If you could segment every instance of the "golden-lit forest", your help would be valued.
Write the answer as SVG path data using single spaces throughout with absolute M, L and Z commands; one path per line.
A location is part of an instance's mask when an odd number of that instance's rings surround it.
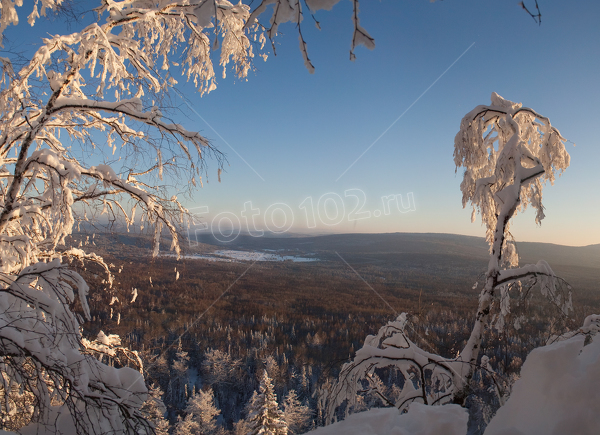
M 291 239 L 241 239 L 234 247 L 275 248 L 299 255 L 309 252 L 320 260 L 311 262 L 221 261 L 165 256 L 150 258 L 149 239 L 140 235 L 100 233 L 75 235 L 73 240 L 99 252 L 119 271 L 114 289 L 95 292 L 89 296 L 93 320 L 83 326 L 93 335 L 100 331 L 121 335 L 124 345 L 139 351 L 143 357 L 149 383 L 160 385 L 171 422 L 175 423 L 193 390 L 211 386 L 221 410 L 224 428 L 232 429 L 234 422 L 245 416 L 245 407 L 258 384 L 258 375 L 267 365 L 278 396 L 283 397 L 292 389 L 312 409 L 312 425 L 323 424 L 322 409 L 327 386 L 334 382 L 343 363 L 349 361 L 367 336 L 403 311 L 409 314 L 411 338 L 426 350 L 450 357 L 462 348 L 470 333 L 479 290 L 474 286 L 486 268 L 484 242 L 480 239 L 443 235 L 354 235 Z M 592 267 L 566 265 L 556 271 L 572 279 L 576 313 L 572 319 L 565 319 L 547 307 L 536 293 L 526 297 L 512 315 L 524 319 L 518 330 L 511 326 L 500 333 L 492 329 L 481 351 L 490 357 L 494 368 L 508 377 L 516 375 L 529 352 L 544 343 L 549 336 L 581 322 L 581 314 L 600 308 L 600 296 L 593 288 L 600 272 Z M 92 288 L 101 289 L 104 285 L 101 271 L 82 271 Z M 222 247 L 204 244 L 193 247 L 195 253 L 206 253 Z M 134 287 L 138 291 L 134 302 L 130 302 Z M 118 299 L 106 309 L 115 295 Z

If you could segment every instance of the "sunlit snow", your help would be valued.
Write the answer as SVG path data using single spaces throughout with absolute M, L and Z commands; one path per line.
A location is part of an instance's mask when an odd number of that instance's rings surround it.
M 253 262 L 257 261 L 278 262 L 286 261 L 299 262 L 308 262 L 321 261 L 317 258 L 314 258 L 280 254 L 267 252 L 231 250 L 219 250 L 208 254 L 187 255 L 182 257 L 188 259 L 203 259 L 211 261 L 237 262 L 244 261 L 249 261 Z
M 418 403 L 412 403 L 407 414 L 402 414 L 395 408 L 379 408 L 351 415 L 345 420 L 335 424 L 319 428 L 305 435 L 426 435 L 466 435 L 468 415 L 465 409 L 457 405 L 429 406 Z

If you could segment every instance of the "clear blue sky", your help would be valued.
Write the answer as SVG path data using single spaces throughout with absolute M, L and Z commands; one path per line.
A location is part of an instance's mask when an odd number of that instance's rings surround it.
M 460 186 L 462 173 L 455 174 L 452 145 L 462 116 L 478 104 L 488 104 L 492 91 L 541 112 L 570 140 L 571 168 L 543 193 L 547 219 L 537 228 L 532 211 L 516 218 L 512 232 L 518 241 L 537 241 L 573 245 L 600 244 L 600 185 L 597 166 L 600 159 L 598 127 L 600 60 L 600 3 L 592 1 L 571 2 L 540 0 L 542 23 L 540 27 L 519 6 L 517 0 L 405 1 L 361 1 L 361 23 L 376 40 L 376 50 L 356 49 L 357 61 L 349 62 L 349 49 L 352 33 L 351 2 L 343 1 L 331 10 L 316 13 L 323 30 L 317 31 L 310 17 L 305 18 L 303 30 L 316 71 L 312 76 L 304 67 L 294 25 L 281 25 L 276 57 L 271 55 L 266 63 L 257 58 L 256 68 L 247 81 L 234 80 L 232 72 L 218 82 L 218 88 L 202 98 L 183 82 L 178 88 L 188 97 L 193 111 L 183 106 L 187 116 L 178 120 L 189 129 L 199 130 L 227 155 L 228 166 L 217 183 L 217 162 L 209 162 L 210 181 L 184 204 L 190 208 L 206 206 L 208 222 L 219 212 L 237 216 L 242 224 L 244 204 L 251 201 L 260 227 L 264 229 L 263 219 L 280 226 L 283 208 L 294 221 L 291 232 L 440 232 L 484 236 L 485 231 L 479 222 L 471 224 L 469 209 L 462 210 Z M 404 213 L 384 209 L 381 197 L 400 194 L 411 211 Z M 359 198 L 344 196 L 348 189 L 352 195 L 364 193 L 363 219 L 355 220 L 351 214 Z M 35 28 L 40 36 L 51 30 L 43 23 Z M 335 201 L 346 208 L 337 212 L 332 208 Z M 314 226 L 309 212 L 315 212 Z
M 357 49 L 357 60 L 350 63 L 348 52 L 352 30 L 350 2 L 341 2 L 331 12 L 319 11 L 320 33 L 307 18 L 303 29 L 316 70 L 312 76 L 304 69 L 294 26 L 282 26 L 276 58 L 256 62 L 257 71 L 245 82 L 220 79 L 217 90 L 204 97 L 190 98 L 193 107 L 211 127 L 191 113 L 186 125 L 200 130 L 227 154 L 229 165 L 219 184 L 215 175 L 188 205 L 207 206 L 211 216 L 224 211 L 239 216 L 248 200 L 262 213 L 255 218 L 261 220 L 270 204 L 286 203 L 294 213 L 294 229 L 307 230 L 308 196 L 313 198 L 313 210 L 329 211 L 329 217 L 316 215 L 317 230 L 341 232 L 443 232 L 484 236 L 484 227 L 470 222 L 470 210 L 462 210 L 460 188 L 462 173 L 454 174 L 453 141 L 463 115 L 478 104 L 488 104 L 492 91 L 544 113 L 570 142 L 571 166 L 553 186 L 547 186 L 544 195 L 547 216 L 540 228 L 536 226 L 531 211 L 515 219 L 513 233 L 517 240 L 577 245 L 600 243 L 600 185 L 597 167 L 600 157 L 596 102 L 600 100 L 600 56 L 598 50 L 600 42 L 600 4 L 590 1 L 576 3 L 541 0 L 542 23 L 540 27 L 513 1 L 446 1 L 432 3 L 414 0 L 410 1 L 361 2 L 361 23 L 376 40 L 376 50 Z M 382 211 L 381 197 L 394 194 L 406 195 L 412 191 L 415 211 L 376 216 L 375 210 Z M 343 196 L 347 189 L 361 189 L 367 198 L 363 210 L 371 212 L 371 218 L 347 221 L 358 199 Z M 340 195 L 346 207 L 344 222 L 328 226 L 319 222 L 335 223 L 333 205 L 335 194 Z M 349 166 L 439 78 L 437 82 L 348 170 Z

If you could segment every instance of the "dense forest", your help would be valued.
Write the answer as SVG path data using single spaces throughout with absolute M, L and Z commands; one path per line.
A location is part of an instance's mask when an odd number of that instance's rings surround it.
M 221 412 L 219 423 L 224 430 L 234 430 L 235 423 L 247 418 L 247 406 L 259 383 L 263 368 L 268 371 L 281 403 L 291 390 L 312 413 L 302 429 L 324 424 L 323 413 L 330 386 L 336 379 L 343 363 L 349 361 L 366 337 L 402 312 L 409 313 L 411 338 L 426 350 L 449 357 L 455 356 L 464 345 L 470 333 L 479 290 L 476 284 L 485 269 L 483 258 L 445 253 L 437 246 L 438 253 L 427 253 L 416 241 L 414 246 L 386 250 L 380 242 L 378 250 L 362 247 L 357 235 L 347 258 L 350 268 L 328 250 L 311 245 L 311 253 L 321 260 L 312 262 L 228 262 L 189 258 L 177 260 L 169 255 L 151 259 L 148 239 L 138 235 L 97 233 L 91 236 L 78 233 L 73 241 L 102 254 L 118 273 L 115 288 L 94 292 L 90 297 L 92 320 L 84 325 L 86 335 L 94 336 L 100 331 L 121 335 L 124 345 L 139 351 L 144 359 L 147 382 L 160 387 L 171 426 L 185 415 L 186 404 L 195 391 L 211 388 L 215 396 L 215 405 Z M 575 290 L 576 314 L 569 319 L 550 309 L 540 296 L 523 294 L 521 303 L 513 312 L 513 324 L 500 333 L 492 328 L 482 347 L 482 353 L 509 386 L 515 380 L 528 353 L 545 342 L 553 334 L 559 334 L 581 323 L 580 314 L 600 308 L 600 298 L 592 286 L 598 270 L 583 268 L 587 273 L 565 267 L 563 272 L 578 279 L 569 285 Z M 297 246 L 307 239 L 260 241 L 298 254 Z M 103 289 L 103 276 L 100 270 L 80 271 L 86 275 L 91 288 Z M 493 400 L 473 395 L 471 407 L 488 406 Z M 208 244 L 194 246 L 194 253 L 205 253 L 219 248 Z M 385 405 L 375 397 L 365 399 L 365 407 Z M 477 393 L 489 397 L 488 386 Z M 460 244 L 454 244 L 453 251 L 460 250 Z

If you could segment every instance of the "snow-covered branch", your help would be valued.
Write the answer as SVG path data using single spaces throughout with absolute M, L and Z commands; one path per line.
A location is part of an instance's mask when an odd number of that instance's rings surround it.
M 135 370 L 125 367 L 119 369 L 105 365 L 88 354 L 82 342 L 79 318 L 68 307 L 74 300 L 76 288 L 85 315 L 89 316 L 86 300 L 88 288 L 84 280 L 75 272 L 63 265 L 58 259 L 45 264 L 39 263 L 24 269 L 10 284 L 0 289 L 0 344 L 2 351 L 1 367 L 6 385 L 4 397 L 9 410 L 16 405 L 7 393 L 15 382 L 36 387 L 24 390 L 35 397 L 36 405 L 29 416 L 29 421 L 53 427 L 55 421 L 48 418 L 57 414 L 63 407 L 75 411 L 77 419 L 69 423 L 64 427 L 76 427 L 79 433 L 101 433 L 133 427 L 148 433 L 150 429 L 138 410 L 145 398 L 146 392 L 143 377 Z
M 368 336 L 365 340 L 363 347 L 357 351 L 353 360 L 343 366 L 337 381 L 329 395 L 326 420 L 328 424 L 336 420 L 340 412 L 347 416 L 357 405 L 360 394 L 371 392 L 382 395 L 376 388 L 364 388 L 364 385 L 373 383 L 372 377 L 377 376 L 376 371 L 385 371 L 387 378 L 396 378 L 395 387 L 401 392 L 392 398 L 383 398 L 384 405 L 389 406 L 391 399 L 392 405 L 403 411 L 414 401 L 430 405 L 440 405 L 452 401 L 454 393 L 462 387 L 464 380 L 461 376 L 460 366 L 464 363 L 457 358 L 445 358 L 423 350 L 410 340 L 404 330 L 407 324 L 406 312 L 394 320 L 381 328 L 376 336 Z
M 305 66 L 309 72 L 314 73 L 314 66 L 309 58 L 308 53 L 307 43 L 302 33 L 301 23 L 303 20 L 303 12 L 301 0 L 262 0 L 258 6 L 251 13 L 246 24 L 246 29 L 258 22 L 258 17 L 265 13 L 268 7 L 272 5 L 272 14 L 270 14 L 270 25 L 267 30 L 266 34 L 271 41 L 273 52 L 276 53 L 276 48 L 274 40 L 278 33 L 278 29 L 280 25 L 288 22 L 292 22 L 296 24 L 301 52 L 303 56 Z M 350 59 L 354 61 L 356 57 L 354 52 L 357 46 L 362 45 L 371 50 L 375 47 L 375 41 L 364 28 L 360 25 L 358 0 L 353 0 L 352 20 L 354 28 L 352 36 L 350 54 Z M 331 10 L 340 0 L 304 0 L 308 10 L 312 14 L 319 10 Z M 320 23 L 315 20 L 316 27 L 320 29 Z
M 460 132 L 456 135 L 454 156 L 456 167 L 465 167 L 461 189 L 463 193 L 463 207 L 469 202 L 473 208 L 472 221 L 478 211 L 487 229 L 487 239 L 490 244 L 490 256 L 485 284 L 479 298 L 479 304 L 472 333 L 460 357 L 465 362 L 463 375 L 466 380 L 470 379 L 477 361 L 484 328 L 487 324 L 498 288 L 515 281 L 543 276 L 542 291 L 552 302 L 556 303 L 554 288 L 556 279 L 550 267 L 544 262 L 511 270 L 518 265 L 518 256 L 509 230 L 511 218 L 518 212 L 530 205 L 536 209 L 536 221 L 539 225 L 544 217 L 542 201 L 542 188 L 545 181 L 554 182 L 556 174 L 561 174 L 569 165 L 569 156 L 564 146 L 565 140 L 555 128 L 551 126 L 550 121 L 533 110 L 507 100 L 493 92 L 490 106 L 477 106 L 462 119 Z M 466 398 L 466 391 L 461 391 L 459 400 Z M 569 309 L 570 297 L 564 306 L 564 311 Z

